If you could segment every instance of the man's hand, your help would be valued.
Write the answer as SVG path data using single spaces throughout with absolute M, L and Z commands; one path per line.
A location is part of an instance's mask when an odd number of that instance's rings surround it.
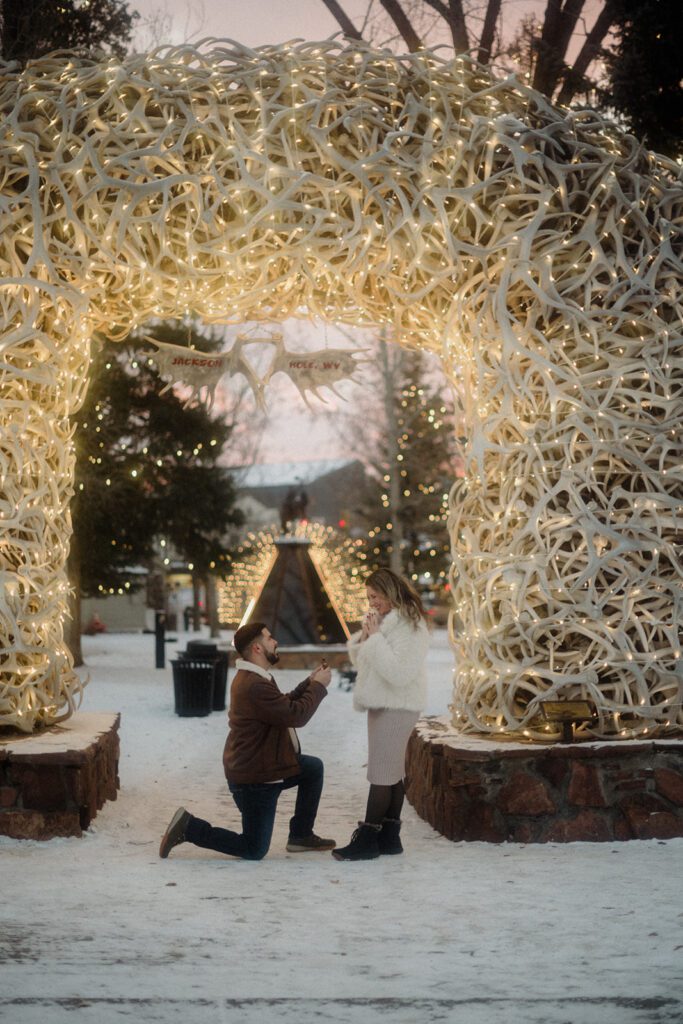
M 309 679 L 313 682 L 317 682 L 326 687 L 329 686 L 331 679 L 331 670 L 324 661 L 311 675 Z

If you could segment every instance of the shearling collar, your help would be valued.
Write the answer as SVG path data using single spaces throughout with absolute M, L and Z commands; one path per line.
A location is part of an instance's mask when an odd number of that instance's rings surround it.
M 398 609 L 392 608 L 384 617 L 380 625 L 380 633 L 385 634 L 391 634 L 397 627 L 401 627 L 407 625 L 416 630 L 420 628 L 419 623 L 416 623 L 406 616 L 402 615 Z
M 254 673 L 268 680 L 272 679 L 272 674 L 257 664 L 238 658 L 235 662 L 235 669 Z
M 398 610 L 393 607 L 383 618 L 380 627 L 380 631 L 384 632 L 385 628 L 390 629 L 399 622 L 400 616 Z

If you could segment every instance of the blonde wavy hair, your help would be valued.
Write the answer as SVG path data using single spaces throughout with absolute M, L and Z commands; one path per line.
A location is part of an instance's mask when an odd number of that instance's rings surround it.
M 382 567 L 372 572 L 365 581 L 366 585 L 381 593 L 390 603 L 393 609 L 397 610 L 399 614 L 410 621 L 416 626 L 422 621 L 429 623 L 428 616 L 423 606 L 420 596 L 413 586 L 405 579 L 388 568 Z

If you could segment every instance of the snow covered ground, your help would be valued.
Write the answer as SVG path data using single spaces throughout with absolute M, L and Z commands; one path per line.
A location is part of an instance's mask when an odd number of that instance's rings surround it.
M 212 821 L 237 826 L 239 820 L 222 775 L 221 756 L 226 726 L 223 713 L 188 720 L 174 715 L 170 668 L 155 670 L 153 636 L 105 635 L 83 639 L 90 681 L 82 710 L 122 712 L 119 800 L 106 804 L 83 839 L 57 839 L 44 843 L 0 839 L 0 1020 L 13 1024 L 107 1024 L 126 1021 L 172 1024 L 419 1024 L 438 1021 L 469 1024 L 679 1024 L 683 1021 L 683 840 L 534 846 L 450 843 L 406 807 L 404 830 L 405 855 L 355 864 L 339 863 L 328 854 L 287 854 L 285 844 L 293 793 L 282 794 L 271 852 L 262 863 L 241 862 L 183 844 L 165 861 L 158 860 L 158 839 L 179 804 Z M 364 721 L 335 681 L 317 714 L 301 734 L 303 750 L 325 759 L 326 784 L 316 830 L 345 843 L 363 810 L 366 791 Z M 444 713 L 450 698 L 451 657 L 443 631 L 435 634 L 431 656 L 430 714 Z M 276 672 L 281 688 L 290 689 L 305 672 Z

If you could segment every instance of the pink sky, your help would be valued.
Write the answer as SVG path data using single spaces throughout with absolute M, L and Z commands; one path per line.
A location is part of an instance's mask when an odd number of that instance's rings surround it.
M 196 41 L 207 36 L 231 38 L 249 46 L 283 42 L 297 38 L 323 39 L 339 31 L 339 26 L 321 0 L 129 0 L 130 8 L 138 11 L 142 17 L 136 43 L 139 49 L 149 49 L 152 42 L 173 42 Z M 506 23 L 513 25 L 527 12 L 535 12 L 541 19 L 548 0 L 504 0 L 503 7 Z M 357 27 L 361 28 L 369 0 L 341 0 L 342 6 Z M 165 28 L 162 39 L 151 40 L 146 21 L 156 14 L 161 14 Z M 591 26 L 597 9 L 603 5 L 596 0 L 587 0 L 585 8 Z M 380 7 L 376 0 L 373 7 Z
M 162 42 L 196 41 L 205 36 L 231 38 L 250 46 L 282 42 L 296 38 L 323 39 L 337 31 L 339 27 L 320 0 L 221 0 L 130 0 L 130 8 L 138 11 L 144 20 L 157 13 L 162 13 L 170 22 L 170 30 L 165 33 Z M 360 25 L 360 15 L 366 8 L 366 0 L 344 0 L 345 8 L 351 17 L 357 16 Z M 143 50 L 150 44 L 145 37 L 146 28 L 141 26 L 138 45 Z

